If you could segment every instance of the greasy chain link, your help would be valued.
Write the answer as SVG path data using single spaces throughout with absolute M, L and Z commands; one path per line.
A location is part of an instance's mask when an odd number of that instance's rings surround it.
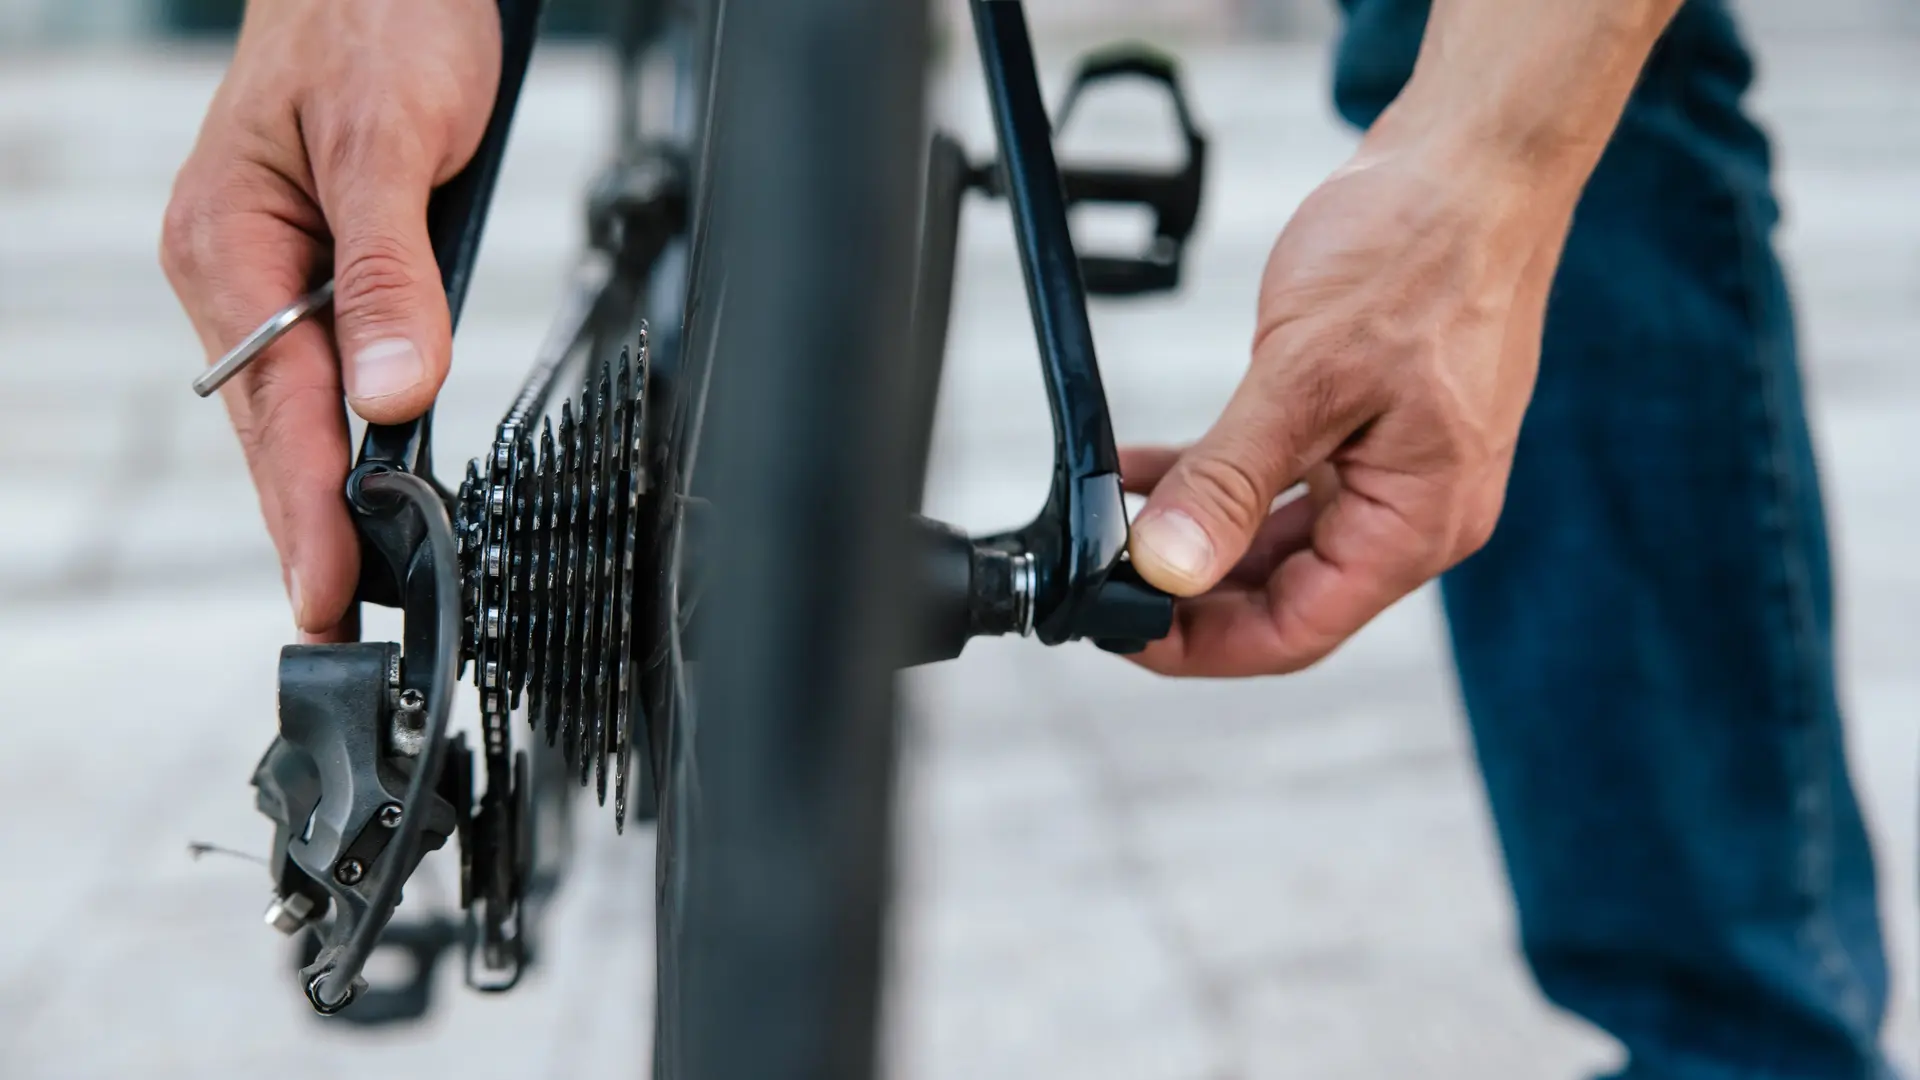
M 507 768 L 509 713 L 525 704 L 529 724 L 560 750 L 583 786 L 594 781 L 600 803 L 606 801 L 611 757 L 617 826 L 624 828 L 635 702 L 632 623 L 637 533 L 641 527 L 640 503 L 647 490 L 643 456 L 648 343 L 644 325 L 635 346 L 589 372 L 577 399 L 562 402 L 557 429 L 542 411 L 554 369 L 537 369 L 499 427 L 487 457 L 471 462 L 457 500 L 465 619 L 463 648 L 481 697 L 483 733 L 490 771 Z

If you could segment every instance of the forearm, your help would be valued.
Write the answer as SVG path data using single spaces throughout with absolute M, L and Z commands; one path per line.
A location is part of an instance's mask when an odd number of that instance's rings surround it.
M 1414 73 L 1400 97 L 1375 126 L 1368 142 L 1425 142 L 1471 171 L 1489 169 L 1509 172 L 1535 193 L 1578 193 L 1606 145 L 1652 48 L 1680 5 L 1680 0 L 1435 0 Z

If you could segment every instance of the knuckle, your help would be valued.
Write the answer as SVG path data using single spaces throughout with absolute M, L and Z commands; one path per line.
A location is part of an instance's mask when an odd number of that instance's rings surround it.
M 1497 518 L 1484 515 L 1475 515 L 1469 517 L 1462 530 L 1458 558 L 1463 559 L 1481 550 L 1492 538 L 1496 526 Z
M 335 175 L 349 177 L 368 173 L 383 174 L 391 170 L 371 168 L 377 165 L 405 159 L 417 142 L 420 118 L 392 98 L 380 97 L 370 101 L 352 101 L 315 116 L 321 150 L 319 164 Z
M 1466 509 L 1460 532 L 1458 557 L 1462 559 L 1484 548 L 1492 539 L 1499 523 L 1504 501 L 1504 483 L 1490 484 L 1478 497 L 1471 500 Z
M 1250 470 L 1230 457 L 1209 454 L 1190 457 L 1181 463 L 1185 484 L 1197 511 L 1205 517 L 1245 533 L 1250 533 L 1264 515 L 1266 501 L 1261 496 L 1261 486 Z
M 414 87 L 414 95 L 407 109 L 417 129 L 442 135 L 459 126 L 476 111 L 472 106 L 474 98 L 469 94 L 466 79 L 454 77 L 443 79 L 423 81 Z
M 1374 363 L 1405 370 L 1424 367 L 1427 357 L 1419 330 L 1404 319 L 1382 313 L 1357 322 L 1351 329 L 1353 351 Z
M 208 201 L 184 185 L 176 190 L 163 215 L 160 248 L 161 267 L 175 285 L 197 278 L 206 269 L 202 253 L 214 213 Z
M 1436 410 L 1432 425 L 1436 435 L 1435 455 L 1439 461 L 1466 469 L 1476 469 L 1494 458 L 1498 451 L 1498 439 L 1491 421 L 1479 411 L 1454 398 L 1443 398 Z
M 1368 514 L 1368 545 L 1375 553 L 1374 560 L 1379 574 L 1398 588 L 1413 589 L 1445 570 L 1452 559 L 1458 530 L 1453 527 L 1449 493 L 1437 487 L 1425 491 L 1405 489 L 1386 497 L 1365 496 L 1365 500 L 1372 513 Z M 1423 488 L 1432 482 L 1423 480 L 1417 483 Z
M 336 269 L 336 291 L 339 309 L 344 316 L 371 322 L 402 321 L 416 314 L 417 295 L 423 284 L 402 243 L 388 235 L 376 234 L 357 240 Z
M 1289 339 L 1274 339 L 1273 350 L 1280 362 L 1264 366 L 1259 376 L 1258 396 L 1283 415 L 1285 429 L 1308 437 L 1302 443 L 1312 442 L 1311 436 L 1338 432 L 1343 435 L 1380 407 L 1384 387 L 1380 365 L 1348 339 L 1324 328 Z M 1289 474 L 1304 470 L 1306 461 L 1285 462 Z
M 1377 383 L 1370 369 L 1357 366 L 1350 359 L 1341 362 L 1325 364 L 1301 385 L 1298 391 L 1298 406 L 1305 430 L 1345 435 L 1360 424 L 1375 406 L 1374 397 Z
M 303 208 L 299 200 L 272 171 L 244 158 L 227 158 L 208 168 L 189 163 L 181 172 L 162 217 L 159 250 L 161 267 L 176 288 L 224 275 L 236 260 L 290 270 L 292 252 L 278 239 L 299 227 L 290 223 L 298 220 Z

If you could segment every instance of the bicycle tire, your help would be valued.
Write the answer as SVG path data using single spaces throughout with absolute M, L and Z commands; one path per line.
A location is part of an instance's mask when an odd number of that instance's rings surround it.
M 857 1080 L 877 1072 L 892 848 L 895 648 L 912 622 L 901 561 L 905 524 L 919 488 L 926 432 L 916 416 L 911 318 L 925 133 L 928 21 L 925 3 L 894 0 L 783 0 L 782 4 L 708 4 L 700 70 L 707 93 L 697 143 L 685 316 L 665 429 L 680 448 L 660 524 L 671 591 L 694 543 L 704 570 L 700 597 L 669 594 L 669 658 L 654 691 L 658 798 L 654 1075 L 661 1080 L 733 1077 Z M 694 537 L 684 506 L 711 508 Z M 684 611 L 698 601 L 699 622 L 688 628 Z

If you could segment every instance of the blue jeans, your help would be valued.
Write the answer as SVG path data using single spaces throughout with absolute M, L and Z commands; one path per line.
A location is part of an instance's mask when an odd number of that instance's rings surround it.
M 1835 689 L 1829 561 L 1817 472 L 1804 416 L 1789 295 L 1770 238 L 1777 217 L 1766 138 L 1740 110 L 1752 64 L 1723 5 L 1690 0 L 1661 43 L 1580 203 L 1548 308 L 1539 384 L 1522 430 L 1504 514 L 1489 545 L 1446 576 L 1442 587 L 1466 708 L 1518 908 L 1523 951 L 1545 996 L 1612 1033 L 1630 1054 L 1622 1078 L 1858 1078 L 1891 1076 L 1875 1045 L 1888 991 L 1871 853 L 1846 766 Z M 1424 0 L 1344 0 L 1349 20 L 1336 58 L 1335 99 L 1344 117 L 1364 127 L 1389 103 L 1409 75 L 1427 14 Z

